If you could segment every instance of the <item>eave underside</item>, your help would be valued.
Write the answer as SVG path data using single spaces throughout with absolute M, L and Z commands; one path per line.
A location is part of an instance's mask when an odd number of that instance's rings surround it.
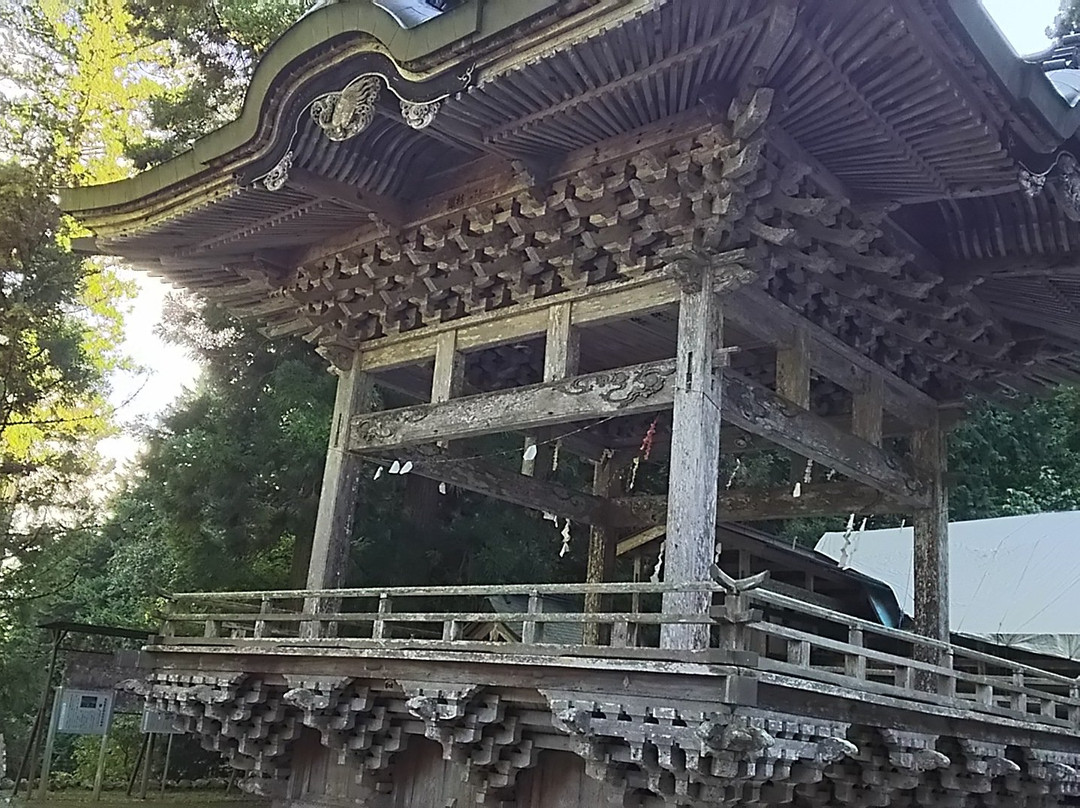
M 245 183 L 158 225 L 138 226 L 138 210 L 110 212 L 94 223 L 99 245 L 263 323 L 272 334 L 302 334 L 332 356 L 400 334 L 657 269 L 720 214 L 692 210 L 705 184 L 692 152 L 725 128 L 729 102 L 752 85 L 774 89 L 761 181 L 790 188 L 788 210 L 759 187 L 745 201 L 754 228 L 724 246 L 761 246 L 758 287 L 905 381 L 945 402 L 973 391 L 1032 390 L 1078 375 L 1080 285 L 1071 280 L 1074 228 L 1050 200 L 1029 201 L 1017 192 L 1016 165 L 1002 144 L 1002 120 L 989 118 L 987 98 L 974 93 L 972 75 L 958 73 L 949 31 L 936 32 L 922 11 L 890 1 L 816 4 L 675 2 L 612 25 L 510 69 L 495 65 L 466 92 L 445 101 L 431 126 L 417 131 L 402 125 L 394 103 L 383 99 L 373 124 L 353 139 L 333 144 L 306 114 L 278 127 L 296 135 L 267 144 L 242 175 L 246 183 L 292 147 L 294 172 L 276 193 Z M 652 316 L 610 327 L 598 365 L 637 360 L 644 346 L 674 347 L 673 330 Z M 1011 264 L 1035 256 L 1049 259 L 1043 273 L 1023 279 L 984 278 L 986 261 Z M 511 220 L 525 203 L 558 222 L 530 222 L 523 240 Z M 656 240 L 658 226 L 684 232 Z

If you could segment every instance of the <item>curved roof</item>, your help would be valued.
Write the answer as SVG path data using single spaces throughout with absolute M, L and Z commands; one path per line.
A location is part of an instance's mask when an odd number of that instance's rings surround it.
M 428 23 L 406 31 L 372 4 L 345 1 L 319 10 L 299 21 L 259 64 L 239 120 L 199 141 L 191 151 L 130 181 L 64 192 L 63 207 L 86 222 L 97 238 L 86 248 L 119 255 L 265 323 L 272 333 L 299 333 L 322 345 L 360 337 L 344 320 L 370 307 L 358 294 L 397 310 L 396 323 L 420 328 L 432 314 L 424 312 L 431 285 L 457 283 L 452 277 L 422 280 L 414 263 L 453 235 L 455 217 L 479 199 L 495 218 L 517 193 L 570 165 L 584 167 L 634 139 L 666 139 L 707 128 L 741 85 L 764 82 L 778 93 L 767 137 L 784 161 L 807 166 L 822 191 L 847 201 L 888 247 L 892 277 L 881 276 L 881 264 L 852 253 L 846 266 L 810 264 L 774 281 L 768 292 L 939 399 L 992 380 L 1024 389 L 1080 375 L 1080 290 L 1071 284 L 1077 235 L 1059 196 L 1026 197 L 1017 178 L 1024 165 L 1072 138 L 1080 119 L 1039 66 L 1018 60 L 976 0 L 835 0 L 825 4 L 782 0 L 471 0 Z M 370 123 L 345 140 L 332 139 L 312 109 L 366 75 L 377 75 L 383 89 Z M 363 254 L 373 244 L 390 264 L 371 268 L 370 289 L 293 289 L 298 267 L 333 269 L 343 248 Z M 398 106 L 437 102 L 435 119 L 410 126 Z M 1035 260 L 1042 292 L 1015 265 Z M 1051 296 L 1058 302 L 1042 323 L 1031 311 Z M 376 322 L 362 338 L 380 338 L 388 332 Z M 281 179 L 280 188 L 268 191 L 267 175 Z M 857 313 L 838 319 L 840 304 Z

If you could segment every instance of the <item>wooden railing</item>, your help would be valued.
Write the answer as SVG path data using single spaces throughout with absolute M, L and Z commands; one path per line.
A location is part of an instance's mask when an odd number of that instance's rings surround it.
M 755 667 L 762 682 L 837 692 L 848 691 L 905 701 L 914 700 L 1017 719 L 1080 728 L 1080 682 L 1065 676 L 852 617 L 761 588 L 736 591 L 711 581 L 684 585 L 641 583 L 380 588 L 337 590 L 177 594 L 163 626 L 162 645 L 273 647 L 281 644 L 364 649 L 416 648 L 501 654 L 561 655 L 730 662 Z M 663 648 L 663 625 L 709 625 L 709 648 L 695 654 Z M 710 592 L 713 605 L 707 614 L 674 614 L 662 612 L 663 594 L 675 592 Z M 604 612 L 585 612 L 585 595 L 599 596 Z M 491 599 L 522 606 L 515 611 L 492 611 Z

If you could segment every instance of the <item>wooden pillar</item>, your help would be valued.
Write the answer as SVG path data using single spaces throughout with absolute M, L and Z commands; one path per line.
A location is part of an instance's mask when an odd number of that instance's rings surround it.
M 882 444 L 883 432 L 883 416 L 884 384 L 882 378 L 878 375 L 871 375 L 865 389 L 853 395 L 852 422 L 852 433 L 879 448 Z
M 572 302 L 553 305 L 548 312 L 549 321 L 546 333 L 544 371 L 544 382 L 563 380 L 577 374 L 579 365 L 579 332 L 572 324 Z M 549 441 L 553 433 L 549 430 L 540 430 L 525 439 L 525 450 L 532 446 L 537 446 L 536 456 L 531 459 L 523 459 L 521 470 L 522 474 L 546 479 L 550 474 L 553 463 L 554 445 Z
M 947 465 L 947 440 L 938 416 L 934 421 L 926 430 L 916 433 L 913 438 L 913 456 L 919 471 L 927 482 L 930 493 L 930 507 L 914 514 L 914 553 L 915 627 L 919 634 L 948 642 L 950 635 L 949 594 L 948 509 L 948 495 L 944 477 Z
M 610 579 L 615 562 L 616 537 L 612 528 L 601 525 L 592 525 L 590 529 L 586 575 L 586 583 L 601 583 Z M 604 456 L 595 464 L 592 494 L 607 498 L 613 497 L 617 479 L 615 458 L 611 452 L 605 452 Z M 598 623 L 586 623 L 584 631 L 583 641 L 585 645 L 596 645 L 601 642 L 603 633 Z M 606 610 L 606 599 L 598 594 L 586 594 L 584 604 L 586 613 L 596 613 Z
M 721 413 L 722 376 L 717 355 L 722 343 L 722 313 L 714 287 L 713 271 L 703 267 L 701 273 L 686 279 L 680 301 L 677 365 L 670 458 L 664 581 L 677 583 L 707 581 L 714 554 L 718 487 Z M 704 625 L 674 625 L 663 627 L 661 641 L 662 647 L 677 649 L 700 649 L 708 646 L 708 627 Z M 703 614 L 709 610 L 710 598 L 707 593 L 677 593 L 665 593 L 662 607 L 666 613 Z
M 809 411 L 811 407 L 811 366 L 807 335 L 804 329 L 796 329 L 792 344 L 777 351 L 776 364 L 776 391 L 781 397 L 803 409 Z M 791 482 L 796 483 L 803 481 L 807 468 L 807 458 L 793 453 L 791 468 Z
M 340 587 L 347 564 L 362 460 L 345 452 L 350 420 L 355 415 L 369 409 L 372 391 L 370 378 L 359 369 L 359 353 L 352 368 L 339 376 L 336 400 L 307 577 L 307 589 L 330 589 Z

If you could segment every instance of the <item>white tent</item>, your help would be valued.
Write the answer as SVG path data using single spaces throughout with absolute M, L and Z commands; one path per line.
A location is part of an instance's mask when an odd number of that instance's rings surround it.
M 1080 511 L 1041 514 L 951 523 L 949 536 L 950 612 L 952 631 L 1006 645 L 1080 660 Z M 913 615 L 913 530 L 909 527 L 850 533 L 826 533 L 817 543 L 817 550 L 841 564 L 891 585 L 905 614 Z

